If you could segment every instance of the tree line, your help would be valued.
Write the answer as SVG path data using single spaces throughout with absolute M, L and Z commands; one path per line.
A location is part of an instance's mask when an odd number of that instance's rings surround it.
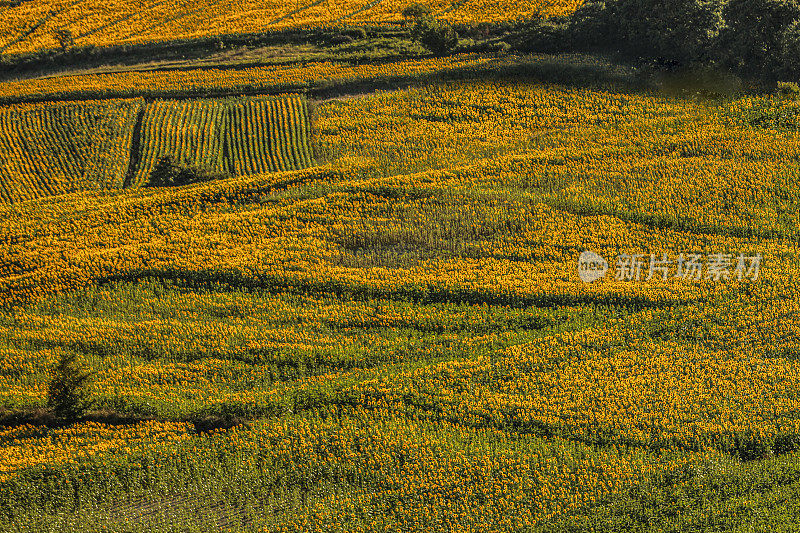
M 576 46 L 585 49 L 615 49 L 633 58 L 653 61 L 668 68 L 698 63 L 709 63 L 732 69 L 745 75 L 772 79 L 795 77 L 800 73 L 800 1 L 790 0 L 589 0 L 569 20 L 566 28 Z
M 491 33 L 502 35 L 502 40 L 516 51 L 554 53 L 572 51 L 612 53 L 637 61 L 650 63 L 661 69 L 672 69 L 701 64 L 730 69 L 744 76 L 771 80 L 800 78 L 800 0 L 588 0 L 571 16 L 552 18 L 537 17 L 512 27 L 500 24 Z M 437 55 L 457 51 L 458 39 L 475 32 L 463 27 L 455 27 L 434 18 L 429 7 L 415 2 L 403 10 L 404 17 L 412 22 L 411 36 Z

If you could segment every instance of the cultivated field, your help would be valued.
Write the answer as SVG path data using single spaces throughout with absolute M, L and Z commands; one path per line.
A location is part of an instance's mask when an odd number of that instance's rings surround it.
M 307 110 L 305 99 L 290 96 L 277 98 L 251 98 L 208 100 L 158 100 L 145 104 L 143 100 L 112 100 L 59 103 L 25 104 L 1 108 L 0 159 L 0 199 L 12 202 L 82 190 L 117 189 L 140 186 L 146 183 L 159 158 L 168 155 L 221 172 L 247 175 L 273 171 L 304 168 L 311 165 Z
M 675 95 L 644 81 L 636 68 L 590 56 L 477 53 L 360 62 L 312 61 L 253 67 L 163 69 L 24 79 L 0 84 L 0 509 L 2 532 L 363 531 L 794 531 L 800 528 L 800 363 L 798 347 L 800 208 L 800 101 L 788 94 Z M 241 19 L 240 31 L 263 31 L 265 25 L 317 25 L 345 16 L 371 23 L 401 22 L 395 3 L 344 6 L 317 2 L 291 15 L 292 6 L 155 3 L 145 12 L 124 3 L 81 19 L 86 4 L 28 1 L 2 10 L 29 22 L 80 28 L 89 43 L 173 37 L 178 26 L 200 36 Z M 65 360 L 93 374 L 84 393 L 94 402 L 80 416 L 63 418 L 50 413 L 54 369 Z M 217 172 L 215 180 L 179 186 L 146 186 L 164 156 Z M 505 5 L 459 3 L 434 6 L 455 20 L 506 18 Z M 684 254 L 705 257 L 704 269 L 689 276 L 665 275 L 647 265 Z M 609 260 L 612 272 L 594 284 L 580 281 L 577 259 L 588 249 Z M 645 261 L 640 279 L 624 279 L 615 258 L 640 254 Z M 8 50 L 54 46 L 32 30 Z M 545 9 L 561 13 L 572 5 L 551 2 Z
M 281 0 L 254 1 L 206 0 L 190 2 L 182 0 L 117 0 L 112 4 L 89 0 L 6 0 L 0 7 L 0 54 L 26 53 L 60 47 L 56 32 L 68 30 L 76 46 L 105 46 L 215 36 L 221 34 L 263 33 L 285 29 L 351 25 L 397 26 L 406 22 L 401 13 L 408 2 L 396 0 L 309 0 L 302 2 L 288 2 Z M 426 3 L 437 16 L 452 23 L 468 24 L 510 22 L 525 19 L 535 15 L 552 16 L 569 14 L 580 4 L 580 0 L 525 0 L 518 2 L 503 0 L 433 0 Z

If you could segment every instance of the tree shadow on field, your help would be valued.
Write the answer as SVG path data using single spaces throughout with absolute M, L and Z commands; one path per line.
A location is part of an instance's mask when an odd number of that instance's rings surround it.
M 132 97 L 159 98 L 202 98 L 280 94 L 288 92 L 304 93 L 310 98 L 324 100 L 377 91 L 401 90 L 414 86 L 445 81 L 482 81 L 505 82 L 510 81 L 560 85 L 566 87 L 598 90 L 618 94 L 629 94 L 655 90 L 654 84 L 633 67 L 582 54 L 497 55 L 485 56 L 489 61 L 479 65 L 473 63 L 419 73 L 386 75 L 364 79 L 325 79 L 306 81 L 279 82 L 268 86 L 252 87 L 240 86 L 229 88 L 213 87 L 165 88 L 156 86 L 145 88 L 140 86 L 98 90 L 88 89 L 67 90 L 57 94 L 60 100 L 76 101 Z M 54 94 L 22 94 L 0 98 L 2 104 L 53 100 Z M 203 65 L 173 68 L 153 69 L 149 71 L 180 71 L 203 70 Z M 380 65 L 398 63 L 395 59 L 361 61 L 357 65 Z M 220 65 L 213 67 L 217 70 L 251 69 L 259 64 L 249 64 L 245 67 Z
M 655 88 L 650 80 L 643 77 L 633 67 L 609 62 L 590 56 L 578 54 L 562 54 L 558 55 L 538 54 L 534 55 L 496 57 L 479 66 L 467 65 L 421 74 L 389 76 L 380 79 L 360 80 L 349 82 L 324 82 L 307 90 L 308 96 L 319 99 L 328 99 L 378 90 L 395 90 L 408 88 L 414 85 L 444 81 L 491 81 L 496 82 L 511 81 L 561 85 L 567 87 L 592 89 L 618 93 L 632 93 L 648 91 Z

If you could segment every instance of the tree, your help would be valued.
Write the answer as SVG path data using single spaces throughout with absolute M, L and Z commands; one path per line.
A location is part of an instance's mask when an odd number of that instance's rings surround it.
M 90 397 L 89 387 L 94 373 L 81 367 L 77 361 L 77 355 L 73 353 L 63 353 L 53 371 L 51 380 L 48 386 L 47 404 L 57 416 L 72 420 L 78 419 L 86 413 L 95 403 Z
M 65 52 L 74 45 L 74 39 L 73 35 L 71 31 L 67 29 L 62 29 L 54 32 L 54 35 L 59 44 L 59 45 L 63 52 Z
M 452 25 L 439 21 L 427 16 L 425 16 L 417 20 L 412 32 L 412 38 L 436 54 L 443 54 L 454 50 L 458 43 L 458 36 Z
M 724 0 L 615 0 L 606 4 L 608 22 L 617 29 L 619 38 L 624 48 L 644 58 L 654 59 L 668 65 L 680 65 L 710 59 L 712 46 L 719 33 L 723 23 L 722 13 Z
M 402 10 L 402 14 L 404 18 L 414 20 L 418 20 L 422 18 L 430 16 L 432 12 L 430 6 L 424 4 L 418 3 L 414 3 L 409 5 Z
M 165 155 L 158 160 L 148 179 L 146 186 L 151 187 L 168 187 L 185 185 L 209 181 L 219 179 L 225 179 L 232 176 L 228 174 L 215 172 L 209 169 L 195 165 L 191 165 L 186 161 L 179 163 L 173 155 Z
M 723 11 L 726 27 L 722 36 L 722 48 L 726 50 L 727 62 L 737 68 L 756 75 L 774 75 L 780 68 L 785 47 L 785 33 L 800 17 L 800 3 L 795 0 L 730 0 Z
M 785 30 L 782 39 L 782 69 L 786 75 L 796 78 L 800 77 L 800 21 L 796 21 Z
M 169 154 L 160 158 L 157 162 L 149 177 L 148 186 L 161 187 L 176 185 L 179 179 L 181 169 L 174 157 Z
M 597 47 L 605 47 L 609 45 L 618 43 L 619 37 L 616 27 L 609 19 L 610 12 L 604 0 L 587 0 L 571 16 L 569 22 L 569 33 L 574 44 L 581 49 L 591 49 Z
M 514 34 L 509 35 L 504 38 L 514 49 L 524 52 L 545 53 L 558 53 L 569 49 L 570 44 L 570 27 L 567 20 L 551 19 L 546 19 L 540 16 L 536 16 L 525 22 L 518 25 L 519 30 Z

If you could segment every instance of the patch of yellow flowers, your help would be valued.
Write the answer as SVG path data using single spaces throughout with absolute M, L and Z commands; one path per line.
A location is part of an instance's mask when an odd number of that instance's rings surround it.
M 237 2 L 221 0 L 203 0 L 196 2 L 181 0 L 149 0 L 145 3 L 128 0 L 117 0 L 111 5 L 94 1 L 77 3 L 66 0 L 32 0 L 13 7 L 5 7 L 0 25 L 0 53 L 9 54 L 59 48 L 55 30 L 63 29 L 70 30 L 76 46 L 103 46 L 168 41 L 231 34 L 260 33 L 293 28 L 306 28 L 353 24 L 390 26 L 404 23 L 401 11 L 412 2 L 401 0 L 388 0 L 381 2 L 361 0 L 313 1 L 294 2 L 245 0 Z M 512 4 L 505 0 L 457 1 L 444 0 L 426 1 L 436 16 L 450 22 L 471 24 L 514 21 L 539 15 L 552 16 L 570 14 L 581 4 L 578 0 L 526 0 Z
M 68 463 L 75 463 L 90 457 L 98 457 L 104 454 L 118 453 L 131 454 L 144 449 L 155 450 L 169 448 L 191 437 L 188 424 L 182 423 L 152 421 L 130 426 L 121 426 L 117 427 L 91 422 L 56 429 L 40 428 L 28 425 L 4 429 L 0 429 L 0 483 L 8 480 L 18 471 L 42 465 L 56 466 Z

